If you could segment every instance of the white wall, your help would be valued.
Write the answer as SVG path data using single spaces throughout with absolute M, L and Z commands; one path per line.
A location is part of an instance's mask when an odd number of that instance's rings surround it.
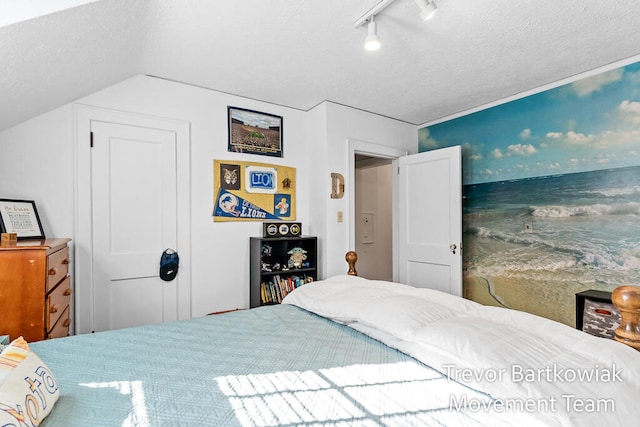
M 350 215 L 349 206 L 350 195 L 353 187 L 349 181 L 349 166 L 348 140 L 352 139 L 380 145 L 405 149 L 409 154 L 417 152 L 417 129 L 414 125 L 341 105 L 327 102 L 327 130 L 326 149 L 329 154 L 325 175 L 327 188 L 325 192 L 326 206 L 326 221 L 327 225 L 325 262 L 323 266 L 327 277 L 346 273 L 344 254 L 349 250 L 355 249 L 349 247 L 349 219 Z M 345 193 L 342 199 L 330 199 L 330 172 L 341 173 L 345 178 Z M 344 222 L 337 223 L 337 211 L 343 211 Z
M 47 237 L 71 237 L 74 231 L 74 147 L 72 143 L 74 139 L 73 110 L 70 106 L 65 106 L 23 123 L 0 133 L 0 198 L 7 198 L 34 200 Z
M 310 223 L 307 225 L 303 224 L 303 234 L 318 236 L 318 244 L 317 255 L 319 279 L 326 278 L 327 224 L 326 218 L 327 200 L 330 194 L 330 176 L 327 172 L 329 153 L 326 148 L 327 134 L 327 103 L 322 103 L 308 112 L 308 135 L 307 146 L 309 157 L 308 169 L 311 177 L 308 190 L 310 195 L 309 206 Z
M 308 208 L 309 204 L 306 143 L 307 137 L 307 121 L 305 112 L 204 89 L 143 76 L 138 76 L 81 100 L 85 104 L 187 121 L 191 123 L 191 253 L 192 315 L 202 315 L 210 312 L 249 306 L 249 237 L 262 235 L 262 224 L 257 222 L 213 222 L 213 159 L 256 161 L 296 167 L 297 193 L 296 220 L 306 224 L 309 220 Z M 283 158 L 233 153 L 227 151 L 227 105 L 262 111 L 283 116 Z
M 214 223 L 212 219 L 213 203 L 213 159 L 241 160 L 280 164 L 297 168 L 297 220 L 303 223 L 303 233 L 319 237 L 320 277 L 345 273 L 344 253 L 348 250 L 348 195 L 338 200 L 330 199 L 330 172 L 337 172 L 348 176 L 347 138 L 355 138 L 384 145 L 397 145 L 415 153 L 417 149 L 417 128 L 412 125 L 340 105 L 324 102 L 308 112 L 145 76 L 137 76 L 79 100 L 78 104 L 186 121 L 191 124 L 191 251 L 192 315 L 197 316 L 216 311 L 249 306 L 249 237 L 262 235 L 262 224 L 258 222 L 242 223 Z M 35 199 L 48 236 L 73 238 L 75 231 L 74 204 L 75 128 L 73 105 L 67 105 L 0 133 L 0 197 Z M 277 158 L 227 152 L 227 105 L 258 110 L 283 116 L 284 158 Z M 345 222 L 338 224 L 335 220 L 337 210 L 344 211 Z

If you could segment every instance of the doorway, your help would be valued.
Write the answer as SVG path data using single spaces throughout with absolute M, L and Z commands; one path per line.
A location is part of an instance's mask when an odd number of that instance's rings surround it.
M 349 247 L 354 249 L 363 246 L 366 253 L 359 253 L 358 266 L 358 274 L 364 277 L 374 279 L 378 277 L 386 277 L 379 280 L 389 280 L 388 270 L 392 270 L 390 280 L 397 281 L 398 275 L 397 248 L 398 241 L 395 231 L 394 217 L 397 218 L 398 196 L 397 192 L 398 178 L 396 173 L 397 159 L 408 154 L 407 150 L 397 147 L 381 145 L 360 140 L 348 139 L 349 167 L 349 183 L 353 183 L 354 191 L 349 191 Z M 382 246 L 386 246 L 385 251 L 381 251 L 380 260 L 375 260 L 378 255 L 372 248 L 370 256 L 368 243 L 362 243 L 362 236 L 356 237 L 356 229 L 364 222 L 362 213 L 371 213 L 371 211 L 359 210 L 356 206 L 356 198 L 366 194 L 356 183 L 356 169 L 362 172 L 372 167 L 378 175 L 388 177 L 389 181 L 384 186 L 388 183 L 389 190 L 378 195 L 378 187 L 374 192 L 379 199 L 386 197 L 388 206 L 391 210 L 389 235 L 385 235 L 386 242 L 382 240 L 382 236 L 374 232 L 372 238 Z M 374 211 L 373 223 L 379 221 L 383 223 L 381 219 L 376 220 L 376 215 Z M 378 261 L 382 265 L 379 267 L 366 267 L 375 265 Z M 364 218 L 371 218 L 368 214 Z M 358 156 L 358 164 L 355 163 Z M 386 169 L 387 172 L 380 172 Z
M 392 192 L 392 235 L 391 239 L 392 255 L 393 281 L 415 286 L 441 290 L 456 295 L 462 295 L 461 247 L 462 243 L 461 228 L 462 224 L 461 211 L 461 146 L 446 148 L 410 155 L 403 149 L 354 140 L 347 140 L 349 157 L 349 185 L 353 190 L 349 192 L 350 248 L 356 248 L 356 191 L 355 187 L 356 165 L 356 154 L 391 160 Z
M 391 281 L 393 277 L 393 251 L 392 244 L 393 238 L 392 205 L 393 196 L 392 159 L 382 158 L 356 153 L 355 158 L 355 181 L 354 185 L 355 199 L 355 249 L 359 256 L 358 269 L 359 275 L 369 279 Z

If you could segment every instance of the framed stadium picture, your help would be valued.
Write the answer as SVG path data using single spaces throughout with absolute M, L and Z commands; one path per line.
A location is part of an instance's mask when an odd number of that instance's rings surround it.
M 282 130 L 283 120 L 281 116 L 274 115 L 261 112 L 228 106 L 228 151 L 242 153 L 263 155 L 275 157 L 283 157 L 283 143 Z

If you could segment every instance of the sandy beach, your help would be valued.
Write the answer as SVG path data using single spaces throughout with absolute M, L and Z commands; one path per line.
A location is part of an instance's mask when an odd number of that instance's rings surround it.
M 471 276 L 463 278 L 464 297 L 485 305 L 505 307 L 520 310 L 541 316 L 575 327 L 576 318 L 575 305 L 575 294 L 584 290 L 593 289 L 611 291 L 611 287 L 603 284 L 583 284 L 578 282 L 545 280 L 533 281 L 502 277 L 492 277 Z

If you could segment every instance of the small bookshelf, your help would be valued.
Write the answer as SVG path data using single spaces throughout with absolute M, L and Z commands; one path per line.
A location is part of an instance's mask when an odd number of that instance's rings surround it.
M 296 237 L 250 237 L 250 307 L 252 308 L 264 305 L 279 304 L 285 296 L 296 288 L 310 282 L 317 280 L 317 236 L 298 236 Z

